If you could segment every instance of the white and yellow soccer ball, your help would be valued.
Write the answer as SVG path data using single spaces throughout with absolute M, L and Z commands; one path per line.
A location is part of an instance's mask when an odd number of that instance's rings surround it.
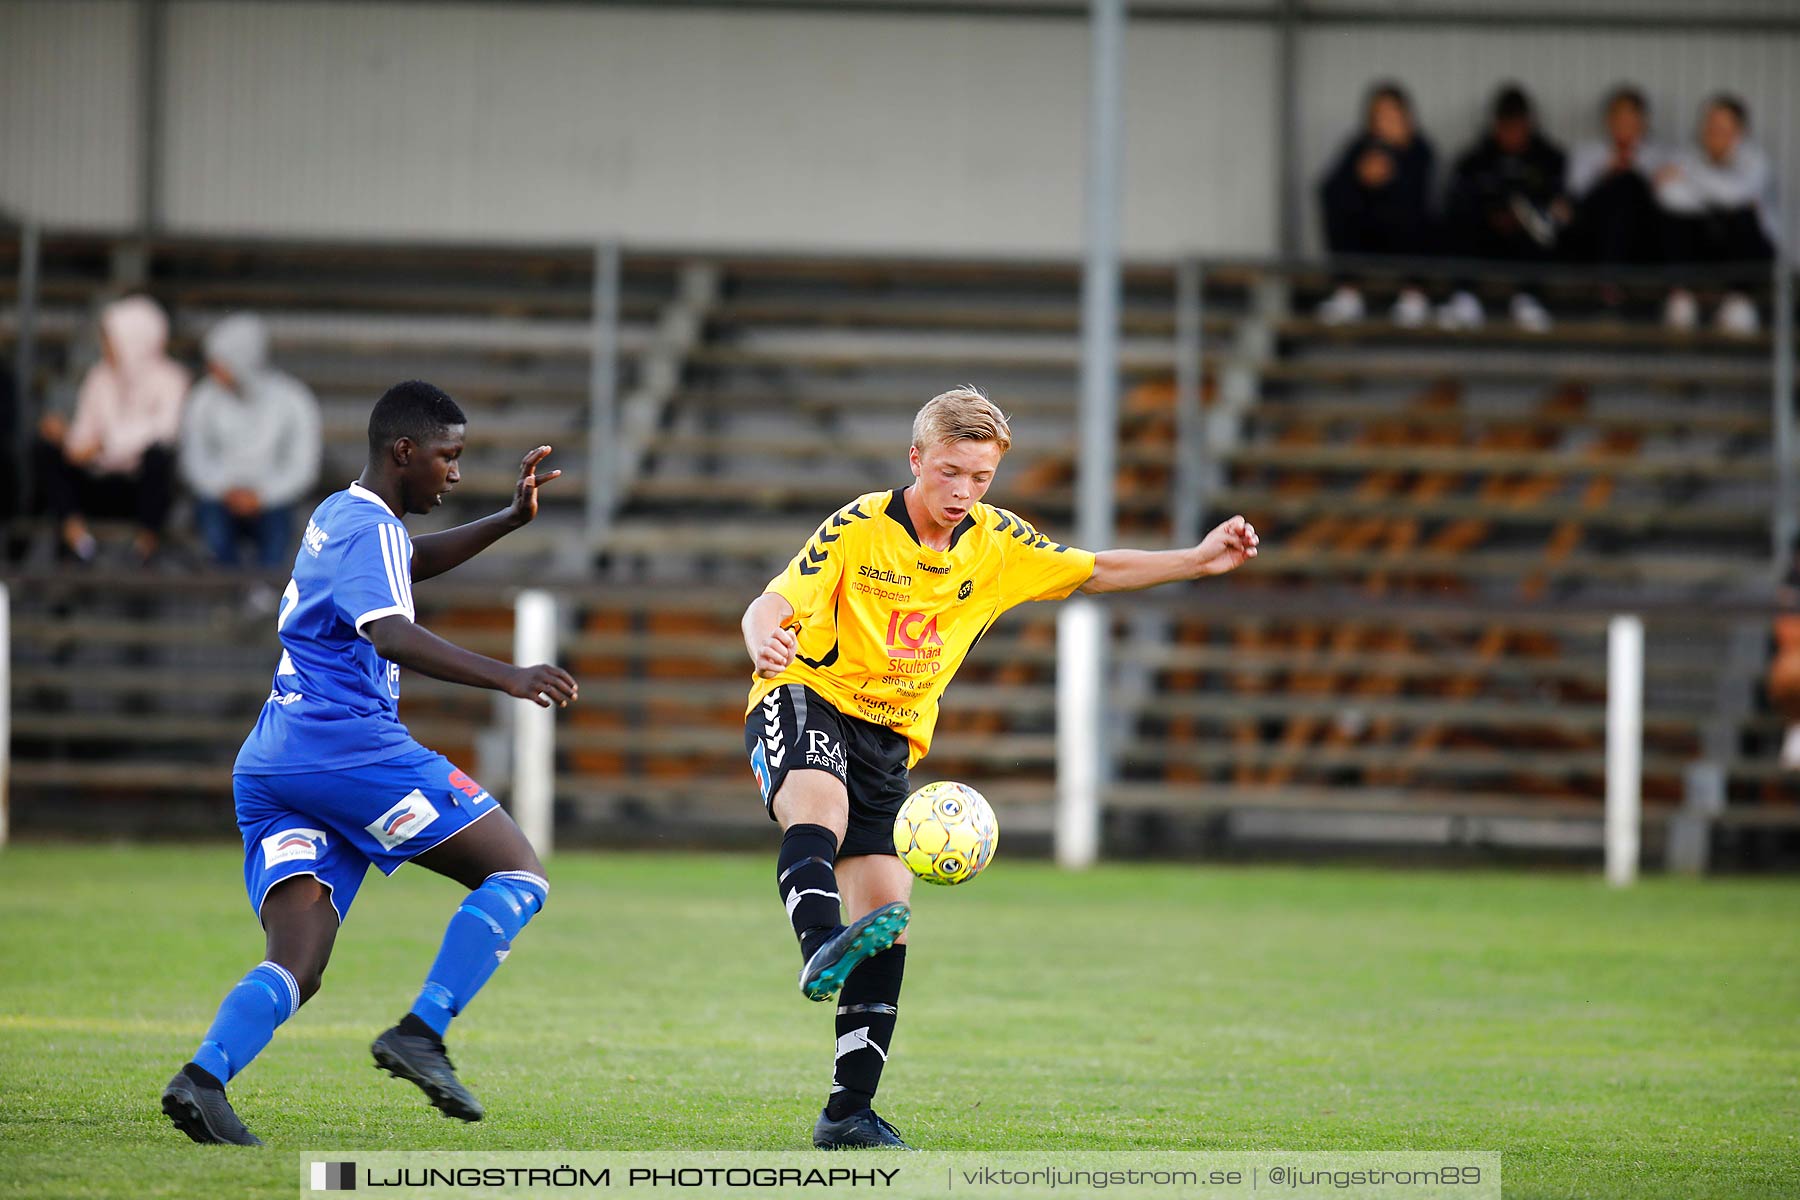
M 998 825 L 992 809 L 981 793 L 964 784 L 942 780 L 917 789 L 904 801 L 896 815 L 893 834 L 896 852 L 909 869 L 924 882 L 942 885 L 958 885 L 976 877 L 991 861 L 998 843 Z

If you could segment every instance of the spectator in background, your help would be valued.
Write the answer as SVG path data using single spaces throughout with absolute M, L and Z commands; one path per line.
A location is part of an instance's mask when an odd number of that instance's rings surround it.
M 1664 212 L 1664 252 L 1668 262 L 1697 264 L 1766 263 L 1773 259 L 1777 237 L 1773 173 L 1767 155 L 1748 139 L 1749 115 L 1743 102 L 1735 96 L 1720 93 L 1703 106 L 1696 145 L 1678 152 L 1656 173 L 1656 195 Z M 1720 330 L 1739 335 L 1754 334 L 1760 325 L 1756 307 L 1746 294 L 1734 290 L 1726 295 L 1716 315 Z M 1677 287 L 1668 298 L 1664 316 L 1669 327 L 1685 330 L 1696 327 L 1699 307 L 1692 291 Z
M 215 560 L 223 566 L 237 566 L 240 540 L 253 543 L 257 566 L 279 567 L 290 550 L 295 505 L 318 480 L 321 454 L 320 418 L 315 398 L 303 384 L 267 364 L 268 336 L 264 322 L 252 314 L 234 314 L 217 323 L 204 338 L 207 375 L 192 389 L 181 443 L 180 472 L 196 498 L 196 523 Z
M 89 368 L 80 385 L 71 422 L 48 416 L 40 426 L 38 465 L 51 515 L 57 520 L 62 551 L 81 561 L 93 560 L 98 548 L 87 520 L 96 517 L 131 517 L 140 526 L 132 544 L 139 560 L 147 561 L 155 555 L 174 495 L 174 451 L 189 374 L 165 354 L 169 325 L 162 308 L 146 296 L 130 296 L 106 305 L 100 317 L 102 361 Z
M 1321 185 L 1320 196 L 1328 248 L 1333 254 L 1423 256 L 1435 250 L 1430 198 L 1435 159 L 1432 144 L 1418 131 L 1409 95 L 1398 83 L 1386 81 L 1372 85 L 1366 98 L 1363 130 L 1350 139 Z M 1354 282 L 1345 277 L 1317 312 L 1321 321 L 1335 325 L 1361 319 L 1364 313 L 1363 297 Z M 1392 311 L 1393 321 L 1407 328 L 1422 325 L 1430 314 L 1425 294 L 1415 285 L 1404 286 Z
M 1602 114 L 1605 136 L 1579 145 L 1571 157 L 1565 189 L 1574 202 L 1573 217 L 1561 240 L 1565 256 L 1573 262 L 1640 265 L 1660 262 L 1662 251 L 1662 218 L 1651 180 L 1668 159 L 1666 152 L 1647 141 L 1649 122 L 1648 103 L 1643 93 L 1631 84 L 1615 86 L 1603 103 Z M 1609 308 L 1620 303 L 1617 286 L 1608 285 L 1605 297 Z
M 1495 94 L 1490 130 L 1455 164 L 1445 208 L 1447 250 L 1454 256 L 1522 263 L 1546 262 L 1555 254 L 1559 226 L 1566 223 L 1571 213 L 1564 192 L 1565 154 L 1537 130 L 1531 100 L 1517 84 L 1506 84 Z M 1464 286 L 1440 309 L 1439 324 L 1448 329 L 1478 328 L 1486 317 L 1477 298 Z M 1533 333 L 1550 329 L 1550 316 L 1528 287 L 1520 286 L 1511 299 L 1511 314 L 1517 327 Z
M 1787 722 L 1779 756 L 1782 767 L 1790 771 L 1800 771 L 1800 543 L 1790 547 L 1789 563 L 1785 576 L 1776 591 L 1777 612 L 1772 630 L 1775 646 L 1765 678 L 1765 691 L 1770 704 Z

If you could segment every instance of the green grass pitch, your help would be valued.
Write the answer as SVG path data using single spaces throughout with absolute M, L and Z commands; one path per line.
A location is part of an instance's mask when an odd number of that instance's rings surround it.
M 926 1149 L 1485 1149 L 1502 1151 L 1508 1197 L 1767 1197 L 1800 1195 L 1800 882 L 1656 879 L 1617 893 L 1587 875 L 1252 867 L 1112 866 L 1077 876 L 1007 858 L 966 889 L 920 889 L 901 1022 L 878 1107 Z M 441 1119 L 414 1089 L 371 1069 L 366 1043 L 409 1004 L 459 891 L 421 870 L 367 881 L 321 992 L 232 1087 L 237 1108 L 270 1151 L 191 1146 L 159 1114 L 158 1090 L 191 1050 L 225 988 L 261 957 L 261 939 L 242 897 L 239 854 L 227 848 L 82 848 L 25 844 L 0 852 L 0 1197 L 291 1195 L 301 1149 L 801 1149 L 829 1078 L 830 1008 L 803 1002 L 793 983 L 798 964 L 763 856 L 566 855 L 553 862 L 551 900 L 504 968 L 452 1031 L 451 1053 L 490 1116 L 473 1127 Z

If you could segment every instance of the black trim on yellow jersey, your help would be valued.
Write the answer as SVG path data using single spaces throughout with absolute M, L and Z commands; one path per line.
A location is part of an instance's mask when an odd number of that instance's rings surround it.
M 910 518 L 904 497 L 904 488 L 892 489 L 890 501 L 886 509 L 887 515 L 898 523 L 922 549 L 923 545 Z M 953 550 L 964 533 L 975 527 L 975 519 L 971 510 L 953 529 L 948 549 Z
M 796 566 L 801 575 L 815 575 L 828 562 L 831 551 L 829 547 L 843 536 L 834 531 L 851 524 L 853 520 L 866 520 L 871 514 L 863 511 L 858 504 L 854 503 L 834 513 L 813 535 L 817 544 L 808 543 L 797 558 Z M 834 664 L 839 659 L 841 633 L 826 654 L 816 661 L 797 654 L 800 661 L 817 670 L 822 670 Z M 841 630 L 841 617 L 838 611 L 842 601 L 841 591 L 833 610 L 834 630 Z
M 830 650 L 819 659 L 815 660 L 796 654 L 799 660 L 815 670 L 823 670 L 833 665 L 839 658 L 841 638 L 841 614 L 839 610 L 842 603 L 842 595 L 841 590 L 833 607 L 834 640 Z

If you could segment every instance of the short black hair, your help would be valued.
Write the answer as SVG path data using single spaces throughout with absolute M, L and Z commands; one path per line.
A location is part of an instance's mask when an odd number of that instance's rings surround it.
M 1399 106 L 1410 118 L 1413 114 L 1413 106 L 1409 93 L 1399 81 L 1384 78 L 1371 84 L 1365 96 L 1365 114 L 1371 113 L 1376 103 L 1382 100 L 1390 100 Z
M 1493 118 L 1497 121 L 1523 119 L 1530 119 L 1533 114 L 1532 104 L 1529 97 L 1522 87 L 1516 83 L 1508 83 L 1500 88 L 1496 93 L 1493 105 Z
M 394 384 L 381 397 L 372 410 L 368 427 L 370 456 L 382 454 L 399 439 L 405 437 L 421 445 L 452 426 L 467 424 L 466 416 L 450 396 L 432 384 L 417 379 Z
M 1708 109 L 1721 108 L 1731 113 L 1742 131 L 1749 132 L 1749 114 L 1745 102 L 1737 95 L 1727 92 L 1720 92 L 1709 98 L 1706 105 Z
M 1649 105 L 1646 95 L 1639 87 L 1630 83 L 1621 83 L 1612 88 L 1607 95 L 1603 107 L 1603 112 L 1608 112 L 1615 106 L 1621 104 L 1628 105 L 1641 115 L 1648 115 Z

